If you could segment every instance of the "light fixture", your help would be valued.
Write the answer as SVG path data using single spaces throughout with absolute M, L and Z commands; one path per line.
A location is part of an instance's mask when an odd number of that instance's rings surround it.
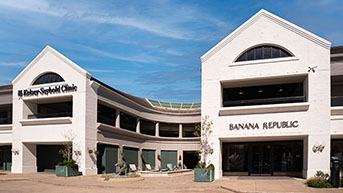
M 280 87 L 279 92 L 283 92 L 283 89 L 281 88 Z
M 260 88 L 258 91 L 258 93 L 263 93 L 263 90 Z
M 243 91 L 239 91 L 238 93 L 239 95 L 243 95 L 245 93 Z

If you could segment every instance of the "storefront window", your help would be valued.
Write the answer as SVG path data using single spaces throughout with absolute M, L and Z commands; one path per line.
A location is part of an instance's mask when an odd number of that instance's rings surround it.
M 224 172 L 246 172 L 248 171 L 247 166 L 247 145 L 245 144 L 231 144 L 229 145 L 223 145 L 223 168 Z
M 303 157 L 302 158 L 303 151 L 302 142 L 278 142 L 273 145 L 273 149 L 274 171 L 283 172 L 297 171 L 301 171 L 302 169 Z

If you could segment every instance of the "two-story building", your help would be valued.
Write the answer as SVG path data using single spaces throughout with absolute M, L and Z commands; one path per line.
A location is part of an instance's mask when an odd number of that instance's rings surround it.
M 330 165 L 330 156 L 337 156 L 342 159 L 343 145 L 343 47 L 330 48 L 332 43 L 264 10 L 261 10 L 201 57 L 202 63 L 202 90 L 201 103 L 173 103 L 137 97 L 119 91 L 105 84 L 52 48 L 48 46 L 14 79 L 10 85 L 0 87 L 0 167 L 16 173 L 31 173 L 54 170 L 56 164 L 62 159 L 59 150 L 67 143 L 72 144 L 74 156 L 83 175 L 114 172 L 115 163 L 122 157 L 130 164 L 135 164 L 139 170 L 144 170 L 147 163 L 156 168 L 166 168 L 168 164 L 190 168 L 194 167 L 198 161 L 199 138 L 194 135 L 195 125 L 200 123 L 201 116 L 208 116 L 213 121 L 212 134 L 210 141 L 214 150 L 208 160 L 214 164 L 216 179 L 228 175 L 281 175 L 311 177 L 319 170 L 329 173 Z
M 201 111 L 202 115 L 207 115 L 213 120 L 213 133 L 211 139 L 215 152 L 210 156 L 210 162 L 214 164 L 216 179 L 226 175 L 282 175 L 301 176 L 305 178 L 313 176 L 319 170 L 329 173 L 330 165 L 330 153 L 342 157 L 343 128 L 342 99 L 342 79 L 343 75 L 342 56 L 342 47 L 333 48 L 330 61 L 330 42 L 262 9 L 201 57 L 202 61 L 202 104 Z
M 194 168 L 198 161 L 199 138 L 194 135 L 195 125 L 200 122 L 200 103 L 173 103 L 154 100 L 137 97 L 118 91 L 96 79 L 83 69 L 52 48 L 48 46 L 12 81 L 12 85 L 0 87 L 0 157 L 2 169 L 10 169 L 14 173 L 31 173 L 54 170 L 55 166 L 62 158 L 59 152 L 65 144 L 72 143 L 74 158 L 79 166 L 79 170 L 84 174 L 110 173 L 115 171 L 115 164 L 123 156 L 128 164 L 135 164 L 137 169 L 144 170 L 147 163 L 153 168 L 166 168 L 168 164 L 178 167 Z

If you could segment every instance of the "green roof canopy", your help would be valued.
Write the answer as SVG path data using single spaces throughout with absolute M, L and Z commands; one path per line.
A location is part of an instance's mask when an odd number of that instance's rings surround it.
M 154 100 L 150 99 L 146 99 L 152 106 L 165 108 L 178 109 L 199 109 L 201 107 L 201 103 L 181 103 L 169 102 Z

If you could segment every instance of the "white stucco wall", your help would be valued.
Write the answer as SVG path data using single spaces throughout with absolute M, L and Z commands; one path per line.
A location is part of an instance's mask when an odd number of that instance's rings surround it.
M 279 18 L 267 12 L 262 10 L 227 38 L 225 43 L 221 43 L 202 57 L 202 116 L 209 115 L 213 123 L 213 132 L 211 141 L 214 145 L 214 153 L 210 156 L 210 160 L 215 166 L 216 180 L 222 176 L 221 149 L 221 141 L 255 141 L 259 140 L 272 141 L 284 139 L 305 139 L 304 146 L 311 147 L 316 144 L 325 144 L 326 148 L 320 153 L 315 153 L 311 150 L 304 152 L 304 164 L 303 177 L 312 177 L 317 170 L 329 172 L 330 142 L 330 49 L 323 46 L 279 24 Z M 307 106 L 299 108 L 296 104 L 270 105 L 243 107 L 222 107 L 221 83 L 227 83 L 238 84 L 245 81 L 254 82 L 276 77 L 286 80 L 292 77 L 301 75 L 307 77 L 308 85 L 308 102 L 300 105 Z M 239 66 L 233 62 L 244 51 L 255 46 L 264 44 L 278 45 L 294 54 L 294 58 L 286 58 L 241 62 Z M 229 130 L 229 123 L 258 123 L 279 121 L 292 121 L 297 120 L 300 125 L 296 128 L 273 129 L 265 130 L 261 128 L 257 130 Z M 314 73 L 308 71 L 308 67 L 317 66 Z M 287 108 L 286 112 L 279 107 Z M 250 113 L 259 111 L 261 113 Z
M 46 47 L 13 82 L 13 133 L 12 138 L 13 144 L 12 149 L 19 150 L 19 155 L 12 155 L 12 172 L 17 173 L 33 173 L 37 171 L 36 162 L 36 144 L 62 144 L 68 142 L 64 136 L 65 133 L 71 132 L 75 137 L 73 141 L 73 149 L 82 153 L 77 159 L 80 171 L 84 174 L 97 174 L 96 163 L 92 161 L 87 153 L 87 148 L 96 148 L 96 116 L 93 114 L 96 113 L 97 99 L 95 92 L 90 86 L 90 81 L 87 77 L 87 73 L 50 47 Z M 73 106 L 73 116 L 69 122 L 53 123 L 59 118 L 49 118 L 49 122 L 42 124 L 38 122 L 42 120 L 28 120 L 27 115 L 30 112 L 25 112 L 27 108 L 24 101 L 32 102 L 44 100 L 54 101 L 61 97 L 68 97 L 72 96 Z M 63 84 L 76 85 L 78 90 L 74 92 L 49 94 L 48 96 L 43 95 L 35 96 L 28 96 L 18 97 L 18 90 L 31 89 L 38 89 L 58 85 L 65 85 Z M 32 84 L 35 79 L 46 72 L 53 72 L 58 74 L 66 81 L 63 83 L 57 83 L 37 85 L 33 86 Z

